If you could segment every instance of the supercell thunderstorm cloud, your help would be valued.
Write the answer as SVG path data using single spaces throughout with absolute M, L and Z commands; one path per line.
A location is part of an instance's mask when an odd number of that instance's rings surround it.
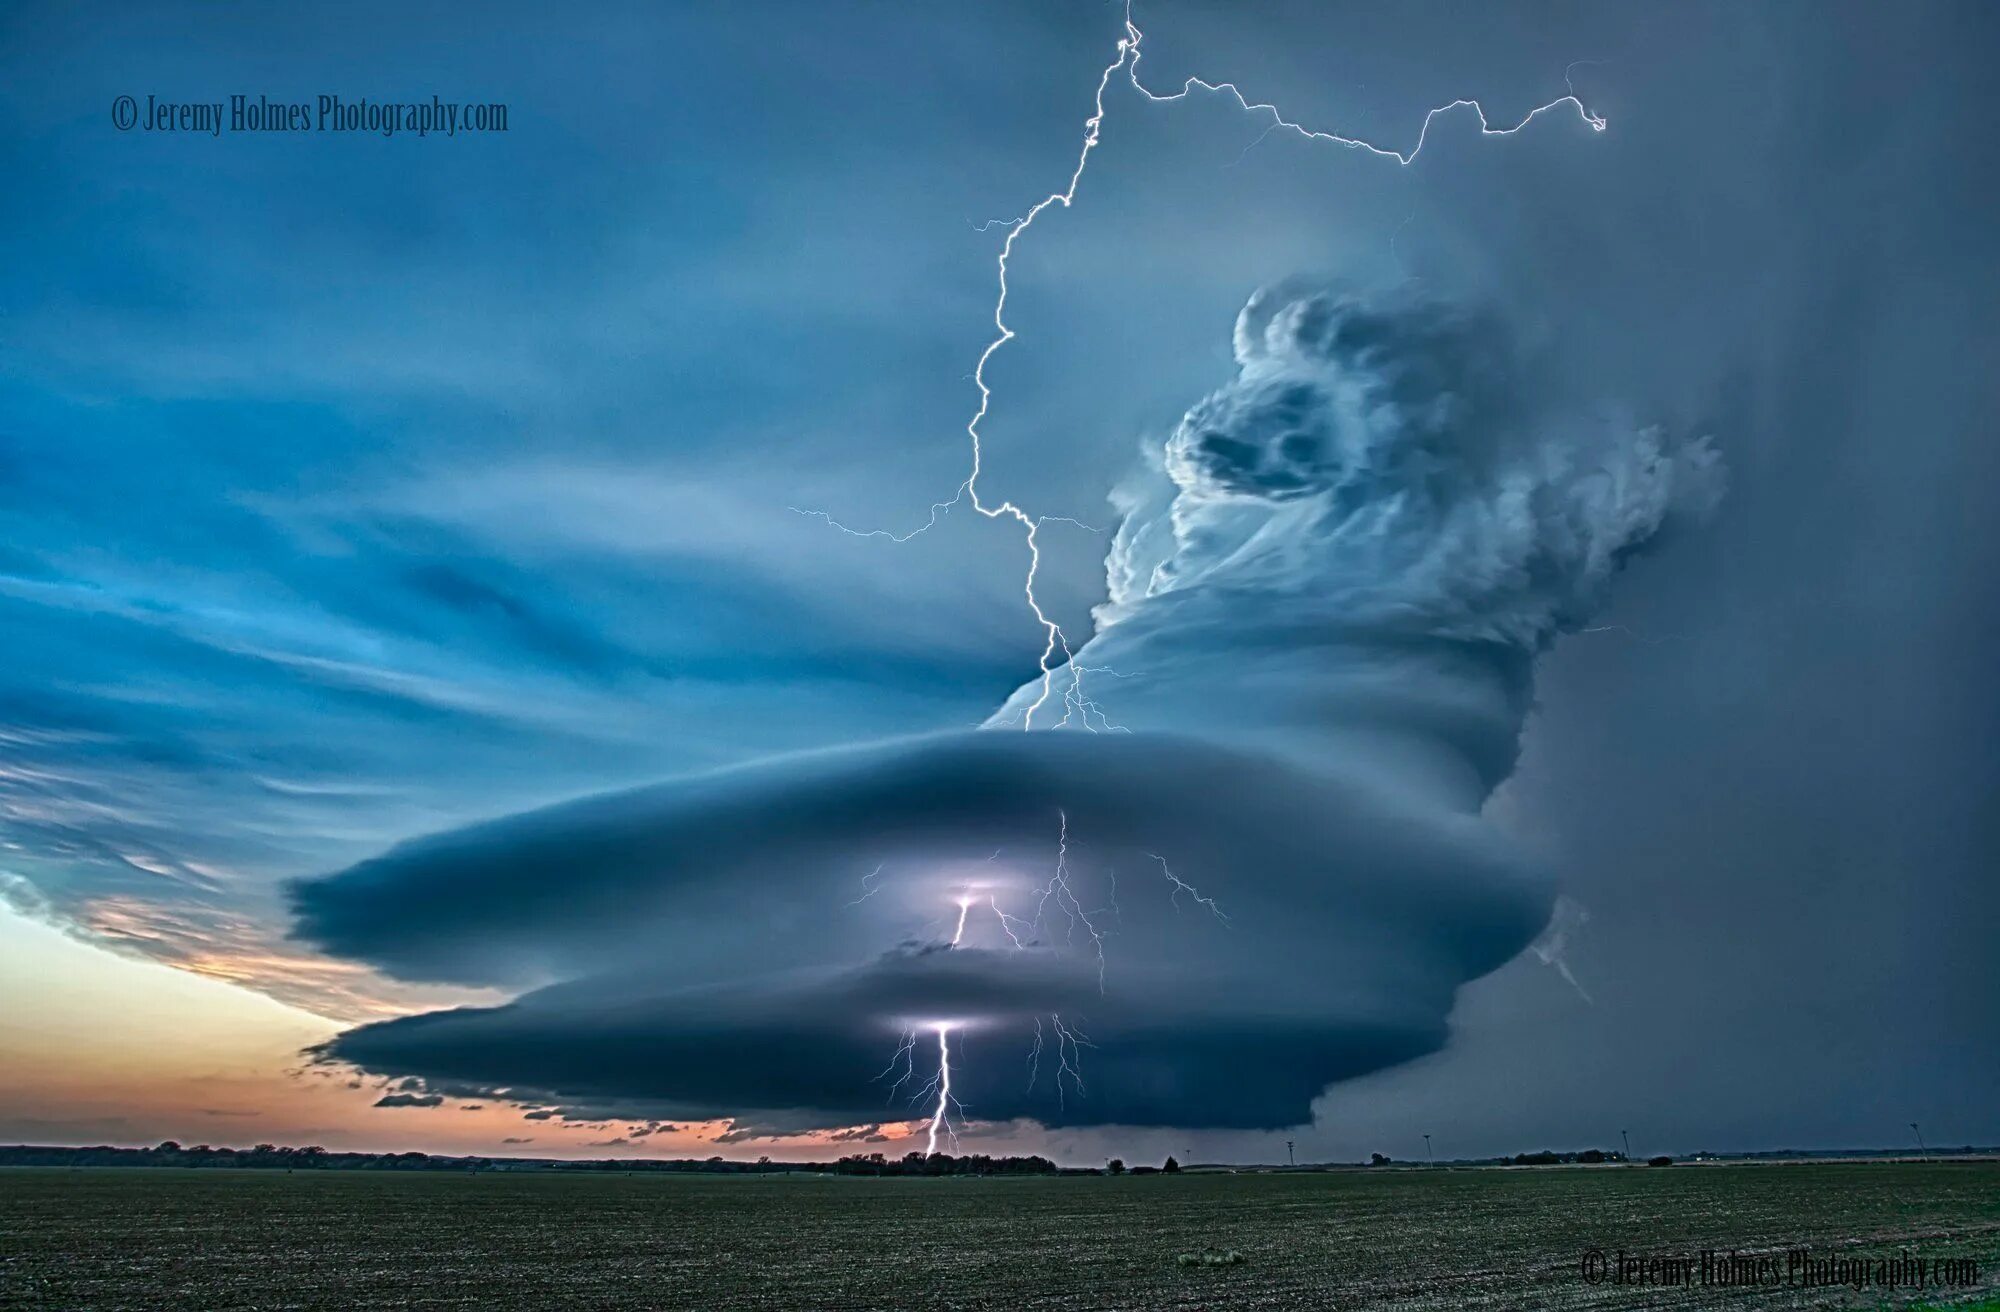
M 1620 563 L 1714 502 L 1722 470 L 1706 442 L 1608 419 L 1569 399 L 1560 368 L 1515 349 L 1496 317 L 1298 281 L 1253 296 L 1235 326 L 1236 376 L 1195 405 L 1116 500 L 1121 514 L 1094 636 L 1054 673 L 1054 708 L 1017 732 L 1043 681 L 1028 681 L 979 729 L 817 752 L 601 795 L 420 840 L 293 890 L 301 939 L 409 979 L 525 989 L 509 1004 L 411 1016 L 346 1031 L 321 1052 L 370 1072 L 609 1115 L 728 1119 L 751 1135 L 904 1120 L 1272 1128 L 1305 1123 L 1322 1088 L 1441 1048 L 1456 990 L 1524 950 L 1549 922 L 1555 887 L 1480 814 L 1514 765 L 1541 648 L 1584 623 Z M 949 1044 L 949 1100 L 935 1085 Z

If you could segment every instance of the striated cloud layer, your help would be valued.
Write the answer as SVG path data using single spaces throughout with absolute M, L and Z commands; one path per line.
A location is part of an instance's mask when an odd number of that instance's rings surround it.
M 408 979 L 524 989 L 514 1002 L 371 1023 L 331 1040 L 322 1054 L 384 1075 L 622 1115 L 732 1119 L 753 1133 L 836 1127 L 930 1112 L 941 1047 L 950 1047 L 955 1119 L 1255 1128 L 1300 1124 L 1324 1086 L 1438 1049 L 1457 988 L 1521 952 L 1548 923 L 1555 889 L 1479 815 L 1514 765 L 1539 649 L 1585 620 L 1620 562 L 1714 502 L 1722 471 L 1707 444 L 1566 410 L 1557 373 L 1516 356 L 1500 323 L 1477 314 L 1295 282 L 1259 292 L 1238 317 L 1235 378 L 1193 407 L 1148 468 L 1125 489 L 1095 636 L 1048 679 L 1025 683 L 982 729 L 801 755 L 577 801 L 409 843 L 293 891 L 301 939 Z

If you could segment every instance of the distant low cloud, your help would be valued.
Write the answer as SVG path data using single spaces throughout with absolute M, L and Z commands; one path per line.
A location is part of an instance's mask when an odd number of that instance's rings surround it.
M 863 1142 L 872 1143 L 887 1142 L 888 1138 L 882 1131 L 881 1124 L 866 1124 L 833 1132 L 828 1136 L 829 1142 Z
M 1323 1087 L 1439 1049 L 1457 988 L 1521 952 L 1548 924 L 1554 887 L 1479 817 L 1482 803 L 1513 768 L 1539 649 L 1586 619 L 1619 562 L 1714 502 L 1721 468 L 1706 443 L 1569 416 L 1494 320 L 1417 302 L 1376 303 L 1302 283 L 1259 293 L 1238 319 L 1236 379 L 1191 409 L 1154 466 L 1124 491 L 1097 634 L 1048 679 L 1024 684 L 982 729 L 795 756 L 553 807 L 425 839 L 294 889 L 301 938 L 409 979 L 529 988 L 513 1003 L 404 1017 L 351 1030 L 324 1046 L 323 1057 L 551 1104 L 576 1117 L 732 1119 L 731 1139 L 927 1115 L 925 1084 L 949 1044 L 961 1114 L 990 1121 L 1271 1128 L 1303 1123 Z
M 432 1094 L 392 1093 L 379 1098 L 373 1105 L 379 1107 L 397 1107 L 436 1108 L 444 1102 L 443 1096 Z

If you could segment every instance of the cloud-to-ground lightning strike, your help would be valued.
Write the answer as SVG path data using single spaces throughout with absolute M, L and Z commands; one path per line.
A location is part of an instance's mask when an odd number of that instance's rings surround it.
M 1574 91 L 1569 68 L 1564 71 L 1568 94 L 1534 108 L 1512 127 L 1494 127 L 1479 100 L 1460 98 L 1426 112 L 1414 145 L 1406 152 L 1333 132 L 1309 128 L 1287 117 L 1273 103 L 1250 100 L 1235 84 L 1188 77 L 1179 91 L 1161 94 L 1148 89 L 1138 76 L 1143 37 L 1128 0 L 1124 16 L 1125 35 L 1117 42 L 1114 60 L 1101 71 L 1076 162 L 1065 188 L 1048 195 L 1017 218 L 980 224 L 980 232 L 997 225 L 1007 230 L 996 260 L 998 291 L 992 318 L 996 333 L 978 357 L 972 376 L 980 398 L 965 428 L 971 447 L 971 471 L 949 498 L 933 504 L 926 522 L 906 532 L 852 529 L 823 511 L 801 511 L 853 536 L 882 537 L 901 544 L 933 528 L 942 514 L 963 500 L 988 519 L 1010 518 L 1023 527 L 1030 560 L 1024 581 L 1024 598 L 1045 636 L 1039 659 L 1040 693 L 1021 716 L 1021 729 L 1032 730 L 1035 716 L 1054 694 L 1055 656 L 1059 650 L 1068 664 L 1073 649 L 1061 626 L 1045 612 L 1034 590 L 1042 560 L 1038 534 L 1046 522 L 1079 523 L 1066 517 L 1034 516 L 1010 499 L 990 504 L 982 499 L 977 484 L 983 467 L 981 427 L 991 409 L 993 393 L 984 373 L 993 356 L 1017 335 L 1004 319 L 1009 295 L 1009 266 L 1019 240 L 1050 207 L 1072 207 L 1091 156 L 1101 139 L 1106 93 L 1121 70 L 1136 93 L 1152 104 L 1182 102 L 1198 90 L 1231 98 L 1243 112 L 1270 119 L 1258 141 L 1280 131 L 1410 165 L 1421 154 L 1435 119 L 1464 107 L 1474 111 L 1481 136 L 1512 136 L 1546 114 L 1571 108 L 1590 130 L 1604 132 L 1608 121 L 1591 111 Z M 1080 669 L 1071 664 L 1059 728 L 1075 718 L 1088 730 L 1094 713 L 1105 729 L 1116 729 L 1082 687 L 1084 673 L 1110 672 Z
M 946 1123 L 946 1113 L 951 1101 L 951 1074 L 949 1039 L 950 1024 L 941 1022 L 935 1026 L 939 1045 L 939 1073 L 937 1079 L 937 1102 L 928 1128 L 927 1155 L 935 1154 L 937 1150 L 937 1139 L 941 1128 L 949 1129 Z M 952 1134 L 953 1142 L 957 1135 Z
M 1564 73 L 1568 94 L 1537 107 L 1512 126 L 1494 127 L 1479 101 L 1461 98 L 1428 111 L 1408 152 L 1297 123 L 1270 102 L 1252 101 L 1233 83 L 1189 77 L 1177 92 L 1154 93 L 1140 79 L 1142 33 L 1126 0 L 1123 36 L 1099 77 L 1075 165 L 1063 190 L 1052 192 L 1015 219 L 996 222 L 1007 231 L 997 256 L 997 295 L 992 316 L 995 334 L 978 357 L 972 375 L 979 401 L 965 428 L 971 447 L 970 471 L 948 499 L 932 504 L 927 521 L 906 533 L 851 529 L 823 511 L 801 511 L 851 535 L 905 542 L 935 527 L 941 515 L 963 500 L 988 519 L 1009 518 L 1022 526 L 1030 558 L 1022 591 L 1045 639 L 1038 661 L 1041 691 L 1021 716 L 1021 729 L 1032 730 L 1036 713 L 1055 695 L 1056 653 L 1061 652 L 1068 674 L 1058 728 L 1077 720 L 1085 729 L 1118 729 L 1083 689 L 1085 673 L 1126 677 L 1113 670 L 1074 665 L 1072 646 L 1060 625 L 1045 612 L 1034 590 L 1042 560 L 1038 533 L 1046 522 L 1078 523 L 1070 518 L 1035 516 L 1010 499 L 987 503 L 977 485 L 984 464 L 981 428 L 992 408 L 993 392 L 984 374 L 991 359 L 1018 334 L 1006 323 L 1010 264 L 1020 239 L 1049 208 L 1073 206 L 1091 155 L 1102 139 L 1106 94 L 1121 72 L 1137 94 L 1153 105 L 1183 101 L 1198 91 L 1230 97 L 1244 113 L 1268 118 L 1267 126 L 1246 151 L 1278 131 L 1411 165 L 1422 152 L 1436 118 L 1460 109 L 1473 110 L 1482 136 L 1512 136 L 1546 114 L 1569 109 L 1592 131 L 1604 132 L 1608 122 L 1585 105 Z M 1090 935 L 1097 959 L 1100 991 L 1104 981 L 1103 935 L 1079 902 L 1067 874 L 1067 814 L 1063 814 L 1054 875 L 1041 889 L 1031 920 L 1010 916 L 991 894 L 986 900 L 1014 948 L 1025 948 L 1022 934 L 1042 925 L 1051 897 L 1067 916 L 1070 943 L 1079 921 Z M 956 1141 L 947 1116 L 951 1105 L 950 1022 L 933 1022 L 939 1041 L 939 1071 L 919 1097 L 937 1094 L 929 1124 L 927 1152 L 934 1153 L 941 1129 Z M 1080 1096 L 1085 1088 L 1077 1067 L 1081 1048 L 1089 1043 L 1076 1028 L 1051 1015 L 1058 1056 L 1056 1088 L 1060 1106 L 1066 1076 Z M 1163 856 L 1151 854 L 1170 884 L 1175 907 L 1184 892 L 1224 924 L 1231 923 L 1213 899 L 1178 877 Z M 902 1062 L 905 1070 L 891 1089 L 891 1097 L 912 1076 L 915 1031 L 909 1029 L 883 1076 Z M 973 898 L 968 892 L 957 899 L 958 917 L 950 948 L 961 944 Z M 1031 1089 L 1038 1078 L 1043 1039 L 1038 1017 L 1029 1061 Z M 864 879 L 862 901 L 875 891 Z
M 938 1037 L 939 1059 L 938 1071 L 929 1084 L 918 1094 L 919 1099 L 935 1093 L 935 1103 L 928 1127 L 927 1155 L 935 1153 L 940 1130 L 944 1131 L 956 1145 L 957 1138 L 948 1121 L 948 1111 L 955 1103 L 951 1093 L 950 1047 L 949 1043 L 950 1021 L 937 1021 L 932 1026 Z M 916 1033 L 910 1030 L 905 1032 L 904 1040 L 883 1075 L 894 1069 L 899 1059 L 906 1068 L 891 1089 L 891 1099 L 911 1074 Z M 975 900 L 971 893 L 963 893 L 956 900 L 958 914 L 953 935 L 948 946 L 955 949 L 962 943 L 969 911 Z

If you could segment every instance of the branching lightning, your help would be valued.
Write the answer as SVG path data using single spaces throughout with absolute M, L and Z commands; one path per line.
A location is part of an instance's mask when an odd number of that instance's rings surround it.
M 1077 1096 L 1084 1096 L 1085 1088 L 1080 1071 L 1080 1048 L 1090 1045 L 1087 1037 L 1072 1024 L 1066 1026 L 1060 1015 L 1051 1015 L 1051 1022 L 1057 1038 L 1058 1068 L 1055 1081 L 1059 1109 L 1064 1106 L 1064 1078 L 1068 1078 Z
M 1032 943 L 1035 926 L 1031 923 L 1010 915 L 998 905 L 997 895 L 989 895 L 988 902 L 997 917 L 1003 932 L 1016 950 L 1027 948 L 1029 944 L 1022 941 L 1021 934 L 1028 934 Z
M 1229 917 L 1223 913 L 1213 898 L 1201 895 L 1198 889 L 1180 879 L 1173 871 L 1164 857 L 1156 853 L 1148 853 L 1159 865 L 1163 874 L 1172 886 L 1170 897 L 1176 910 L 1180 909 L 1179 897 L 1183 893 L 1188 894 L 1194 902 L 1206 908 L 1225 925 L 1231 924 Z
M 1089 1046 L 1088 1040 L 1073 1026 L 1065 1026 L 1059 1014 L 1051 1014 L 1050 1021 L 1056 1040 L 1058 1066 L 1055 1083 L 1055 1091 L 1059 1109 L 1065 1106 L 1065 1077 L 1079 1097 L 1086 1091 L 1080 1072 L 1080 1047 Z M 1029 1075 L 1027 1087 L 1031 1093 L 1039 1083 L 1040 1064 L 1045 1045 L 1044 1033 L 1040 1017 L 1035 1017 L 1033 1039 L 1028 1058 Z
M 888 1064 L 875 1079 L 879 1080 L 885 1078 L 901 1064 L 902 1071 L 890 1088 L 889 1097 L 892 1102 L 896 1094 L 914 1075 L 914 1048 L 916 1036 L 915 1030 L 905 1030 L 898 1048 Z
M 1020 717 L 1020 729 L 1033 730 L 1037 713 L 1058 697 L 1063 711 L 1052 727 L 1078 726 L 1091 731 L 1123 731 L 1085 691 L 1084 676 L 1129 677 L 1109 668 L 1077 666 L 1072 646 L 1060 625 L 1046 613 L 1035 591 L 1042 560 L 1039 532 L 1048 523 L 1065 523 L 1098 532 L 1072 518 L 1035 515 L 1008 498 L 990 503 L 980 495 L 979 480 L 983 467 L 982 426 L 992 409 L 993 395 L 985 370 L 996 353 L 1018 335 L 1006 321 L 1010 265 L 1020 240 L 1047 210 L 1073 206 L 1091 156 L 1101 141 L 1107 91 L 1121 74 L 1139 96 L 1153 105 L 1189 100 L 1197 91 L 1228 97 L 1244 113 L 1267 121 L 1244 153 L 1279 132 L 1410 165 L 1420 156 L 1436 119 L 1463 108 L 1475 113 L 1481 137 L 1513 136 L 1544 115 L 1570 110 L 1593 132 L 1604 132 L 1608 122 L 1585 105 L 1564 73 L 1568 94 L 1537 107 L 1512 126 L 1495 127 L 1478 101 L 1460 98 L 1428 111 L 1408 152 L 1298 123 L 1270 102 L 1252 101 L 1234 83 L 1189 77 L 1177 92 L 1152 92 L 1140 79 L 1142 33 L 1126 0 L 1123 35 L 1097 81 L 1091 111 L 1068 183 L 1011 220 L 993 220 L 977 227 L 982 233 L 998 226 L 1006 231 L 996 258 L 997 292 L 992 315 L 994 334 L 980 354 L 971 375 L 979 400 L 964 429 L 971 447 L 969 473 L 947 499 L 933 503 L 925 523 L 905 532 L 852 529 L 823 511 L 793 509 L 852 536 L 884 538 L 902 544 L 936 526 L 942 515 L 963 501 L 987 519 L 1009 519 L 1022 528 L 1029 558 L 1022 593 L 1044 639 L 1038 660 L 1039 692 Z M 1095 920 L 1106 908 L 1086 912 L 1068 875 L 1068 815 L 1062 814 L 1054 874 L 1039 890 L 1031 918 L 1011 916 L 990 893 L 986 900 L 1011 944 L 1021 950 L 1037 942 L 1052 900 L 1066 918 L 1065 941 L 1074 947 L 1077 925 L 1082 924 L 1096 957 L 1101 993 L 1105 976 L 1104 934 Z M 933 1021 L 938 1040 L 938 1070 L 916 1099 L 935 1099 L 928 1125 L 927 1153 L 936 1153 L 940 1131 L 957 1143 L 949 1113 L 960 1106 L 952 1095 L 950 1021 Z M 1060 1106 L 1067 1089 L 1082 1097 L 1081 1048 L 1091 1046 L 1080 1028 L 1051 1013 L 1057 1060 L 1056 1091 Z M 1226 925 L 1231 922 L 1213 899 L 1179 877 L 1161 855 L 1149 853 L 1170 885 L 1174 907 L 1183 893 Z M 907 1029 L 882 1078 L 901 1067 L 890 1098 L 913 1079 L 917 1029 Z M 1029 1059 L 1029 1088 L 1036 1086 L 1045 1044 L 1041 1021 L 1037 1016 Z M 974 897 L 967 892 L 956 899 L 958 914 L 950 948 L 961 945 Z M 862 881 L 861 903 L 873 895 L 880 867 Z M 1068 680 L 1058 695 L 1055 675 L 1061 668 Z M 1117 910 L 1114 883 L 1110 911 Z
M 1048 883 L 1036 889 L 1033 915 L 1027 918 L 1012 916 L 999 906 L 997 896 L 989 895 L 987 904 L 995 914 L 1003 932 L 1015 948 L 1020 949 L 1037 940 L 1037 930 L 1049 928 L 1048 909 L 1051 902 L 1065 915 L 1065 943 L 1075 946 L 1077 925 L 1081 925 L 1088 936 L 1097 964 L 1100 993 L 1103 989 L 1106 963 L 1104 948 L 1105 933 L 1092 917 L 1101 917 L 1106 910 L 1117 913 L 1115 876 L 1110 886 L 1110 903 L 1105 907 L 1090 911 L 1084 908 L 1069 877 L 1068 858 L 1068 822 L 1066 812 L 1059 811 L 1059 835 L 1056 862 Z
M 1000 896 L 989 891 L 984 902 L 1012 946 L 1020 951 L 1059 939 L 1071 948 L 1078 945 L 1079 925 L 1098 964 L 1098 992 L 1103 992 L 1106 968 L 1104 912 L 1118 913 L 1118 885 L 1108 869 L 1109 905 L 1087 911 L 1070 876 L 1070 815 L 1061 809 L 1056 815 L 1056 861 L 1047 882 L 1031 889 L 1035 907 L 1030 916 L 1015 916 L 1000 906 Z M 937 1152 L 940 1133 L 956 1151 L 959 1135 L 953 1120 L 964 1120 L 964 1107 L 952 1093 L 952 1022 L 948 1020 L 931 1020 L 905 1029 L 896 1050 L 875 1080 L 895 1077 L 888 1093 L 892 1102 L 916 1076 L 916 1041 L 924 1027 L 938 1035 L 938 1065 L 933 1075 L 910 1095 L 911 1103 L 929 1106 L 925 1154 Z M 1071 1096 L 1084 1097 L 1082 1055 L 1093 1044 L 1077 1023 L 1052 1012 L 1045 1035 L 1038 1015 L 1028 1053 L 1028 1090 L 1033 1091 L 1042 1079 L 1042 1055 L 1053 1040 L 1056 1059 L 1056 1106 L 1063 1109 Z M 1178 913 L 1182 893 L 1225 925 L 1231 922 L 1214 899 L 1181 878 L 1159 852 L 1148 852 L 1171 888 L 1168 896 Z M 970 887 L 951 898 L 958 911 L 945 951 L 963 947 L 969 919 L 980 898 Z M 880 866 L 864 879 L 863 901 L 875 891 L 870 884 L 880 873 Z M 1059 933 L 1052 923 L 1052 908 L 1065 918 Z
M 852 536 L 885 538 L 900 544 L 932 529 L 944 514 L 963 500 L 986 519 L 1010 519 L 1022 527 L 1029 560 L 1023 587 L 1024 598 L 1045 638 L 1038 660 L 1040 691 L 1020 717 L 1020 729 L 1033 730 L 1035 717 L 1055 694 L 1056 669 L 1066 666 L 1070 680 L 1061 695 L 1063 713 L 1056 728 L 1075 722 L 1087 729 L 1118 729 L 1084 690 L 1084 675 L 1114 672 L 1074 666 L 1072 646 L 1060 625 L 1046 613 L 1034 589 L 1042 561 L 1039 532 L 1046 523 L 1066 523 L 1097 531 L 1069 517 L 1033 515 L 1010 499 L 989 503 L 981 497 L 978 483 L 983 467 L 982 425 L 991 411 L 993 394 L 984 372 L 995 354 L 1018 335 L 1006 322 L 1010 264 L 1020 239 L 1046 210 L 1072 207 L 1092 154 L 1101 141 L 1107 91 L 1121 72 L 1136 93 L 1152 104 L 1167 104 L 1185 100 L 1198 91 L 1230 97 L 1242 112 L 1269 120 L 1245 152 L 1279 131 L 1410 165 L 1421 153 L 1436 118 L 1463 108 L 1474 111 L 1481 136 L 1513 136 L 1547 113 L 1571 110 L 1593 131 L 1604 132 L 1608 122 L 1585 105 L 1569 81 L 1575 62 L 1565 69 L 1566 95 L 1536 107 L 1513 126 L 1494 127 L 1479 100 L 1460 98 L 1426 112 L 1414 145 L 1406 152 L 1333 132 L 1310 128 L 1287 117 L 1274 103 L 1250 100 L 1234 83 L 1188 77 L 1179 91 L 1161 94 L 1148 89 L 1139 78 L 1143 33 L 1134 21 L 1131 0 L 1126 0 L 1123 37 L 1116 43 L 1114 59 L 1101 71 L 1075 164 L 1066 185 L 1012 220 L 990 220 L 978 226 L 980 233 L 1000 226 L 1006 233 L 997 256 L 997 293 L 992 318 L 995 333 L 977 359 L 971 378 L 978 392 L 978 404 L 964 428 L 972 449 L 969 474 L 947 499 L 932 504 L 926 522 L 906 532 L 853 529 L 823 511 L 791 508 Z
M 942 514 L 963 499 L 986 519 L 1010 518 L 1022 526 L 1029 559 L 1023 594 L 1045 637 L 1038 663 L 1041 679 L 1040 693 L 1022 716 L 1022 730 L 1032 729 L 1035 715 L 1053 694 L 1055 652 L 1061 651 L 1066 662 L 1072 653 L 1063 629 L 1043 611 L 1034 589 L 1041 562 L 1039 531 L 1052 517 L 1033 516 L 1009 499 L 990 505 L 981 498 L 977 484 L 984 461 L 980 429 L 991 407 L 992 391 L 985 378 L 985 368 L 994 354 L 1016 335 L 1004 319 L 1009 292 L 1008 269 L 1017 241 L 1044 211 L 1058 204 L 1066 208 L 1072 204 L 1090 155 L 1097 145 L 1105 112 L 1104 97 L 1114 75 L 1127 63 L 1128 40 L 1119 41 L 1116 59 L 1104 69 L 1097 84 L 1092 114 L 1086 121 L 1084 138 L 1067 187 L 1044 198 L 1017 219 L 997 222 L 1007 230 L 997 258 L 998 292 L 992 317 L 996 333 L 979 356 L 972 377 L 979 394 L 978 406 L 965 427 L 971 446 L 971 467 L 967 477 L 947 500 L 932 504 L 926 523 L 901 535 L 882 530 L 856 532 L 821 512 L 808 512 L 843 531 L 860 536 L 883 536 L 901 544 L 935 526 Z M 1076 674 L 1072 673 L 1072 695 L 1084 700 Z M 1126 26 L 1131 33 L 1130 13 L 1128 7 Z

